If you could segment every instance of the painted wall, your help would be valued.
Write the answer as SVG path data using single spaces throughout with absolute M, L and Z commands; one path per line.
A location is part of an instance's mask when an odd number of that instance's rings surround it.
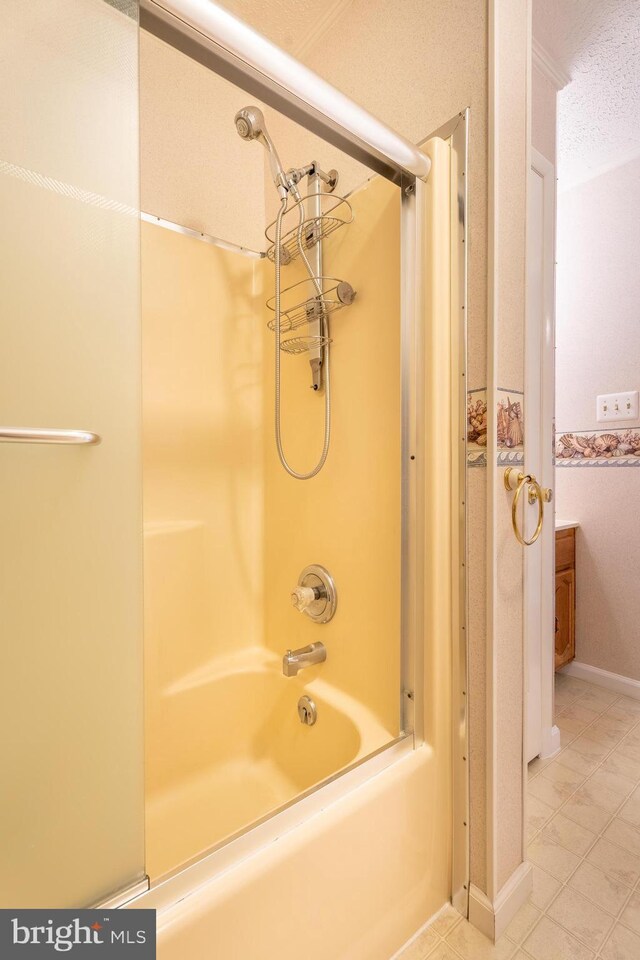
M 606 426 L 594 419 L 597 394 L 640 389 L 638 366 L 640 338 L 637 309 L 640 292 L 640 276 L 637 266 L 640 232 L 637 211 L 640 200 L 640 158 L 558 194 L 557 351 L 557 434 L 575 432 L 589 438 Z M 578 521 L 576 651 L 577 660 L 635 679 L 640 679 L 640 661 L 637 648 L 640 602 L 635 575 L 640 566 L 640 491 L 637 461 L 612 456 L 595 461 L 569 459 L 556 470 L 557 518 Z M 626 429 L 640 437 L 640 421 L 629 421 L 608 431 L 624 444 Z M 635 466 L 618 466 L 621 461 Z
M 257 143 L 245 143 L 235 131 L 234 118 L 236 111 L 256 99 L 146 32 L 140 31 L 140 157 L 143 171 L 140 202 L 143 211 L 255 250 L 264 250 L 264 149 Z
M 555 166 L 556 158 L 556 118 L 557 90 L 554 84 L 537 65 L 534 57 L 532 68 L 531 131 L 532 146 Z

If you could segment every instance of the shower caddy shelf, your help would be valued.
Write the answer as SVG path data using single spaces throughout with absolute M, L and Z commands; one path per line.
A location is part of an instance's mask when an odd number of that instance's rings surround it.
M 281 333 L 289 333 L 311 322 L 318 321 L 352 303 L 356 294 L 350 284 L 337 278 L 321 276 L 314 279 L 307 278 L 290 285 L 281 292 L 280 325 Z M 293 354 L 299 354 L 311 349 L 316 349 L 331 343 L 331 338 L 317 335 L 309 336 L 299 334 L 281 340 L 281 350 Z M 271 296 L 266 304 L 268 309 L 275 313 L 275 296 Z M 266 323 L 271 332 L 275 331 L 275 317 Z M 322 289 L 322 297 L 317 291 L 315 280 L 319 283 Z
M 352 206 L 347 199 L 329 193 L 309 194 L 292 203 L 282 218 L 282 233 L 280 247 L 281 266 L 288 265 L 300 257 L 300 246 L 306 254 L 312 252 L 316 245 L 342 227 L 351 223 L 354 218 Z M 355 293 L 350 284 L 335 277 L 320 276 L 313 279 L 307 278 L 290 285 L 281 291 L 281 333 L 291 333 L 312 322 L 317 330 L 326 329 L 326 317 L 354 301 Z M 281 339 L 280 351 L 295 355 L 322 349 L 331 343 L 331 337 L 319 333 L 309 334 L 299 332 Z M 265 235 L 270 244 L 266 252 L 269 259 L 274 263 L 276 250 L 275 242 L 276 220 L 266 228 Z M 300 223 L 300 210 L 306 211 L 308 203 L 320 204 L 320 212 L 311 217 L 306 216 Z M 275 314 L 275 295 L 267 301 L 267 308 Z M 275 317 L 266 324 L 271 331 L 275 331 Z M 321 286 L 322 295 L 318 294 L 317 283 Z
M 303 249 L 307 252 L 312 249 L 319 240 L 327 237 L 342 227 L 351 223 L 354 218 L 352 207 L 347 199 L 328 193 L 323 193 L 315 196 L 309 195 L 302 197 L 288 208 L 283 217 L 283 226 L 280 246 L 282 267 L 301 256 L 297 238 L 300 232 Z M 275 240 L 276 220 L 266 228 L 265 235 L 269 243 L 266 254 L 271 261 L 275 262 Z M 315 201 L 321 203 L 321 212 L 312 217 L 306 217 L 300 225 L 299 221 L 299 211 L 301 204 L 303 211 L 307 209 L 304 205 L 311 201 Z
M 298 335 L 281 340 L 280 348 L 282 352 L 288 353 L 292 355 L 298 355 L 324 347 L 331 343 L 332 338 L 318 335 Z

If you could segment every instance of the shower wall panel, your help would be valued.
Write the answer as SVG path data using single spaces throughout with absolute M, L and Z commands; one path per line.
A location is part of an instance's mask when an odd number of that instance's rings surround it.
M 326 464 L 318 476 L 306 482 L 290 478 L 280 465 L 269 426 L 265 446 L 265 569 L 268 573 L 268 588 L 265 592 L 265 642 L 276 654 L 319 640 L 327 646 L 327 662 L 304 671 L 305 680 L 319 677 L 349 693 L 372 710 L 392 737 L 399 733 L 400 648 L 401 412 L 400 375 L 400 190 L 378 177 L 351 196 L 355 220 L 325 242 L 324 274 L 349 281 L 358 293 L 353 305 L 331 315 L 331 379 L 332 423 L 331 446 Z M 284 450 L 296 470 L 310 470 L 322 450 L 324 397 L 312 391 L 308 356 L 282 355 L 282 417 Z M 324 564 L 335 578 L 338 592 L 338 610 L 332 622 L 320 626 L 295 610 L 288 599 L 302 569 L 310 563 Z M 261 325 L 265 352 L 265 411 L 273 408 L 273 334 Z M 304 276 L 299 263 L 282 268 L 282 288 Z M 273 264 L 263 261 L 267 296 L 273 293 Z
M 263 642 L 263 488 L 262 337 L 256 334 L 256 309 L 260 278 L 259 261 L 143 222 L 142 231 L 143 381 L 143 472 L 145 555 L 145 666 L 147 737 L 147 797 L 190 774 L 181 741 L 188 741 L 196 755 L 199 736 L 209 735 L 192 710 L 190 697 L 207 688 L 215 672 L 227 669 L 230 661 Z M 233 737 L 233 729 L 219 731 L 219 737 Z M 204 750 L 200 761 L 203 767 L 209 762 Z
M 355 223 L 326 243 L 325 269 L 349 280 L 359 292 L 354 305 L 334 316 L 332 349 L 333 425 L 330 458 L 318 477 L 306 483 L 289 478 L 277 459 L 273 433 L 273 342 L 265 300 L 273 294 L 273 265 L 148 223 L 142 225 L 143 384 L 143 468 L 145 551 L 145 636 L 147 869 L 154 880 L 396 736 L 399 732 L 400 648 L 400 200 L 398 188 L 378 179 L 354 195 Z M 296 465 L 307 464 L 322 447 L 324 397 L 311 392 L 308 358 L 283 355 L 283 429 L 288 452 Z M 336 618 L 322 629 L 292 609 L 290 595 L 302 568 L 313 561 L 327 565 L 338 581 L 339 603 Z M 327 662 L 288 680 L 281 675 L 283 651 L 321 638 L 330 650 Z M 307 690 L 318 703 L 319 721 L 313 729 L 300 726 L 295 703 Z M 284 285 L 303 277 L 299 263 L 283 273 Z
M 260 261 L 145 223 L 142 228 L 144 522 L 146 538 L 146 632 L 156 656 L 161 685 L 198 668 L 211 659 L 262 642 L 262 513 L 263 485 L 262 340 L 255 333 Z

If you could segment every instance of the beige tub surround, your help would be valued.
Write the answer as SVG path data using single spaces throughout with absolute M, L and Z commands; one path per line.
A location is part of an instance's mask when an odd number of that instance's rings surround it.
M 153 879 L 187 861 L 234 830 L 233 806 L 238 807 L 238 781 L 231 763 L 234 745 L 239 746 L 237 776 L 248 763 L 250 711 L 238 712 L 243 698 L 255 695 L 255 685 L 247 684 L 242 699 L 232 704 L 224 693 L 235 686 L 215 679 L 247 670 L 245 659 L 262 641 L 263 622 L 262 541 L 263 455 L 261 378 L 262 340 L 253 333 L 261 285 L 258 260 L 143 222 L 142 241 L 143 406 L 145 594 L 146 828 L 148 871 Z M 228 791 L 216 797 L 216 756 L 229 775 Z M 233 718 L 243 718 L 245 734 L 234 729 Z M 233 709 L 228 718 L 216 712 L 222 703 Z M 206 809 L 220 811 L 214 823 Z
M 263 302 L 273 283 L 273 264 L 148 223 L 143 224 L 144 459 L 147 653 L 146 685 L 148 870 L 154 881 L 401 734 L 400 659 L 401 466 L 400 461 L 400 198 L 398 188 L 379 177 L 351 197 L 356 221 L 326 250 L 325 271 L 341 271 L 361 294 L 355 305 L 335 320 L 332 349 L 333 435 L 329 461 L 312 485 L 291 479 L 280 466 L 272 436 L 273 339 Z M 282 427 L 290 457 L 303 465 L 321 445 L 323 400 L 309 389 L 309 366 L 304 357 L 283 356 Z M 339 614 L 328 624 L 317 624 L 291 606 L 290 596 L 302 569 L 318 559 L 329 568 L 339 588 Z M 291 678 L 282 677 L 283 653 L 321 640 L 327 650 L 326 661 Z M 318 682 L 318 723 L 311 729 L 300 724 L 296 702 L 306 693 L 315 700 Z M 374 729 L 366 719 L 337 721 L 347 704 L 357 713 L 361 704 Z M 333 504 L 320 523 L 316 504 Z M 301 271 L 292 266 L 285 283 L 295 283 Z M 353 409 L 370 411 L 366 418 L 351 416 Z
M 154 879 L 175 871 L 218 843 L 293 800 L 296 796 L 385 745 L 394 737 L 362 703 L 323 680 L 319 668 L 294 680 L 283 676 L 281 660 L 259 646 L 206 663 L 160 690 L 150 708 L 157 716 L 151 725 L 147 753 L 147 870 Z M 313 726 L 301 724 L 296 707 L 301 696 L 311 697 L 319 718 Z
M 351 195 L 354 222 L 331 238 L 324 255 L 324 269 L 329 276 L 344 276 L 358 293 L 352 306 L 335 314 L 331 327 L 332 433 L 330 452 L 323 470 L 313 481 L 301 482 L 287 475 L 279 462 L 271 426 L 274 386 L 272 355 L 274 336 L 259 315 L 257 321 L 263 349 L 263 407 L 267 424 L 264 445 L 264 572 L 268 579 L 264 592 L 265 644 L 274 655 L 282 657 L 284 646 L 297 648 L 321 640 L 327 648 L 327 660 L 322 669 L 323 678 L 369 705 L 393 737 L 400 733 L 400 711 L 401 547 L 401 487 L 400 196 L 397 187 L 377 177 Z M 324 440 L 323 399 L 310 389 L 310 368 L 306 357 L 284 356 L 282 366 L 282 435 L 287 456 L 300 470 L 312 467 Z M 289 597 L 301 571 L 311 562 L 319 562 L 330 571 L 338 590 L 338 611 L 331 622 L 319 626 L 292 606 Z M 264 260 L 262 285 L 269 291 L 273 283 L 273 264 Z M 296 263 L 287 269 L 285 283 L 295 283 L 303 274 Z

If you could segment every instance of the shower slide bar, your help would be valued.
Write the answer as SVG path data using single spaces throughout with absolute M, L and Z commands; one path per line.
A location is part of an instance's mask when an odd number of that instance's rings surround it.
M 397 183 L 428 178 L 431 160 L 414 144 L 386 125 L 319 76 L 211 0 L 142 0 L 140 10 L 141 26 L 261 99 L 383 176 Z
M 63 430 L 18 428 L 0 427 L 0 442 L 31 443 L 76 445 L 95 445 L 101 443 L 101 437 L 95 433 L 79 430 Z

